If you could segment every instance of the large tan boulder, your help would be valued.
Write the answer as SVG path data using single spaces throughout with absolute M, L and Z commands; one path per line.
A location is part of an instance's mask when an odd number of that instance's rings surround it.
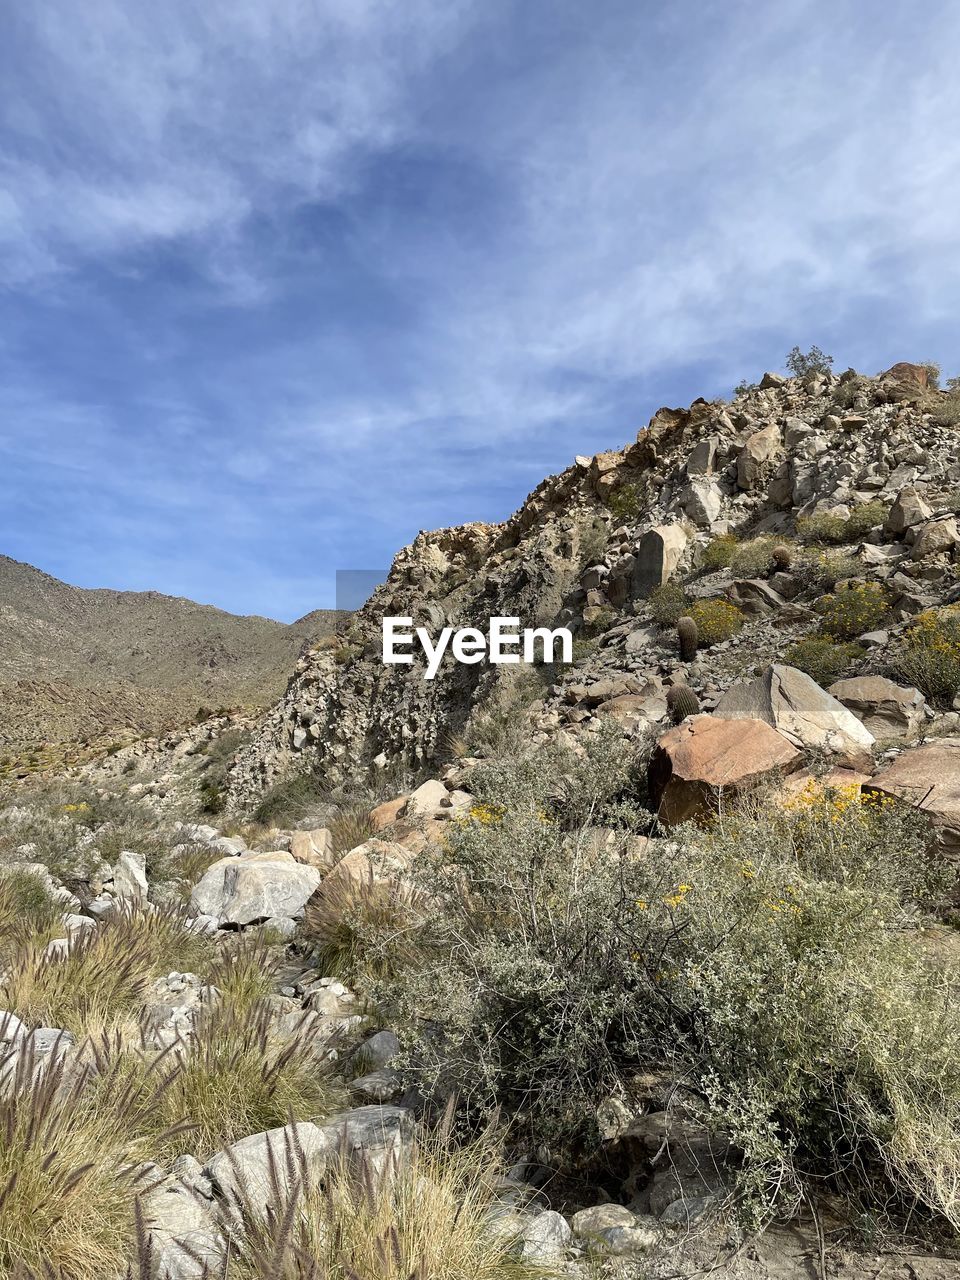
M 324 871 L 331 869 L 336 860 L 332 832 L 327 828 L 318 828 L 310 830 L 296 830 L 291 833 L 289 851 L 297 861 Z
M 191 892 L 191 904 L 197 912 L 214 917 L 221 926 L 241 926 L 268 919 L 300 916 L 307 901 L 322 881 L 322 874 L 317 868 L 299 863 L 289 852 L 247 853 L 237 857 L 227 857 L 212 864 Z
M 892 737 L 910 739 L 915 737 L 924 721 L 925 698 L 917 688 L 901 686 L 881 676 L 862 676 L 839 680 L 830 686 L 829 693 L 856 715 L 871 733 L 878 738 Z
M 733 686 L 721 699 L 715 710 L 716 717 L 730 720 L 759 719 L 774 727 L 797 747 L 823 750 L 856 768 L 870 763 L 874 737 L 855 715 L 805 673 L 786 665 L 773 664 L 752 682 Z
M 645 595 L 655 588 L 667 582 L 676 571 L 687 545 L 687 536 L 683 528 L 677 524 L 655 526 L 643 534 L 638 543 L 633 573 L 633 584 L 634 594 Z
M 760 781 L 792 770 L 801 764 L 801 753 L 780 733 L 761 719 L 726 720 L 707 715 L 691 716 L 661 737 L 652 757 L 649 773 L 651 795 L 662 823 L 673 825 L 715 808 L 724 794 L 733 794 Z
M 907 530 L 928 521 L 933 513 L 916 487 L 906 487 L 899 492 L 886 517 L 884 524 L 885 531 L 896 536 L 903 535 Z
M 781 447 L 782 439 L 779 427 L 775 424 L 771 424 L 749 436 L 741 448 L 737 458 L 737 485 L 742 489 L 747 490 L 753 487 L 763 473 L 767 465 L 775 458 Z
M 355 848 L 344 856 L 323 880 L 324 887 L 355 885 L 372 880 L 382 881 L 395 879 L 409 868 L 412 858 L 411 852 L 400 843 L 373 838 Z
M 960 738 L 945 738 L 903 751 L 897 760 L 874 776 L 865 789 L 906 801 L 929 815 L 937 829 L 942 848 L 952 856 L 960 856 Z
M 929 521 L 917 528 L 910 554 L 912 560 L 920 560 L 927 556 L 949 551 L 960 542 L 960 531 L 954 516 Z

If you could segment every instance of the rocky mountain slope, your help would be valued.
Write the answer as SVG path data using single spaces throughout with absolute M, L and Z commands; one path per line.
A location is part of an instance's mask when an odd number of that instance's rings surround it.
M 516 701 L 517 668 L 443 664 L 435 680 L 423 680 L 423 666 L 384 666 L 381 661 L 381 618 L 409 615 L 435 632 L 445 624 L 486 626 L 491 615 L 520 616 L 523 625 L 567 625 L 579 637 L 574 665 L 547 671 L 524 692 L 526 730 L 531 737 L 588 732 L 607 714 L 636 726 L 665 723 L 668 685 L 687 682 L 705 711 L 717 705 L 726 688 L 779 659 L 797 642 L 821 636 L 818 601 L 839 582 L 868 580 L 884 593 L 884 628 L 839 663 L 835 676 L 885 671 L 902 646 L 910 620 L 928 606 L 950 602 L 958 593 L 955 560 L 960 462 L 957 455 L 957 397 L 929 387 L 926 367 L 902 363 L 878 378 L 816 369 L 801 378 L 768 374 L 729 403 L 698 400 L 687 409 L 660 409 L 626 448 L 577 459 L 564 473 L 546 479 L 506 523 L 425 532 L 397 555 L 387 581 L 355 619 L 337 656 L 313 649 L 299 660 L 292 681 L 233 770 L 232 803 L 243 809 L 277 781 L 309 769 L 331 777 L 356 776 L 374 766 L 431 767 L 463 739 L 473 740 L 500 701 Z M 734 609 L 730 637 L 704 633 L 693 660 L 682 663 L 677 634 L 650 593 L 668 582 L 683 583 L 682 611 L 717 600 Z M 779 568 L 770 562 L 772 544 L 786 540 Z M 752 544 L 756 563 L 734 547 Z
M 151 732 L 193 717 L 201 706 L 265 706 L 278 696 L 302 646 L 332 632 L 339 616 L 333 611 L 316 611 L 288 626 L 262 617 L 240 617 L 184 599 L 148 593 L 82 589 L 68 585 L 30 566 L 0 555 L 0 745 L 88 739 L 120 730 Z

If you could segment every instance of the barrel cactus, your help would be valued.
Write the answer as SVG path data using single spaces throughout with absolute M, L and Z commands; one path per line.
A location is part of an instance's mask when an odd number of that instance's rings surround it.
M 778 544 L 772 549 L 771 556 L 773 566 L 776 571 L 787 571 L 791 568 L 793 561 L 793 553 L 792 548 L 785 544 Z
M 698 714 L 700 710 L 700 703 L 696 693 L 688 685 L 674 685 L 667 691 L 667 706 L 674 724 L 678 724 L 689 716 Z
M 699 640 L 699 630 L 696 622 L 691 616 L 683 616 L 677 620 L 677 628 L 681 659 L 685 662 L 691 662 L 695 658 Z

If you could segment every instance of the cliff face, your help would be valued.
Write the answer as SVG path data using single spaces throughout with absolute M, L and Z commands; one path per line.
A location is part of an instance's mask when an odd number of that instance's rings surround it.
M 917 493 L 928 549 L 917 555 L 919 524 L 899 529 L 863 529 L 848 548 L 863 575 L 884 581 L 896 602 L 893 617 L 904 621 L 921 607 L 948 599 L 955 581 L 952 557 L 959 474 L 956 397 L 930 389 L 924 367 L 902 364 L 876 378 L 816 371 L 798 379 L 769 374 L 730 403 L 697 401 L 687 409 L 660 409 L 628 447 L 577 460 L 566 472 L 546 479 L 507 522 L 422 533 L 396 556 L 387 581 L 336 641 L 323 642 L 300 659 L 284 696 L 264 717 L 253 742 L 234 764 L 231 803 L 243 809 L 273 783 L 308 768 L 341 779 L 376 765 L 428 766 L 441 755 L 517 668 L 460 665 L 446 657 L 435 680 L 425 681 L 423 662 L 393 667 L 381 663 L 382 617 L 406 616 L 435 633 L 444 625 L 485 627 L 493 615 L 519 616 L 522 626 L 567 625 L 581 638 L 575 664 L 550 673 L 553 683 L 522 713 L 532 735 L 589 730 L 598 704 L 627 696 L 636 719 L 662 720 L 664 688 L 678 664 L 675 638 L 653 628 L 647 599 L 651 589 L 673 577 L 685 577 L 691 597 L 726 598 L 747 614 L 748 624 L 735 638 L 703 651 L 684 673 L 708 706 L 733 682 L 810 630 L 817 618 L 788 571 L 773 579 L 701 568 L 705 547 L 721 533 L 793 535 L 798 519 L 823 513 L 840 522 L 877 500 L 887 508 L 902 494 Z M 609 683 L 606 698 L 581 695 L 599 681 Z

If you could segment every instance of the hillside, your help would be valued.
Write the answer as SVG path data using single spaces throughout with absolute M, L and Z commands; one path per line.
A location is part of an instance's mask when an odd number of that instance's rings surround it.
M 258 738 L 240 758 L 233 779 L 234 802 L 242 808 L 282 779 L 310 767 L 335 778 L 361 776 L 372 766 L 422 769 L 445 758 L 452 740 L 477 744 L 490 709 L 514 682 L 515 668 L 444 663 L 434 681 L 423 680 L 423 666 L 384 666 L 380 661 L 382 617 L 407 616 L 435 631 L 446 624 L 486 627 L 490 615 L 519 616 L 525 625 L 568 625 L 577 637 L 575 665 L 526 679 L 524 727 L 532 739 L 590 734 L 608 713 L 653 727 L 666 717 L 665 694 L 671 682 L 687 681 L 706 711 L 716 705 L 725 689 L 820 632 L 819 601 L 836 581 L 869 579 L 890 596 L 883 637 L 860 649 L 829 651 L 838 676 L 890 672 L 911 618 L 927 606 L 951 602 L 960 590 L 953 556 L 960 477 L 957 449 L 958 396 L 927 388 L 924 367 L 903 364 L 878 377 L 815 371 L 800 379 L 770 374 L 729 403 L 699 400 L 686 409 L 660 409 L 627 447 L 579 459 L 564 472 L 545 480 L 507 522 L 425 532 L 398 553 L 387 580 L 353 620 L 346 664 L 321 651 L 304 655 L 282 700 L 265 716 Z M 706 635 L 693 662 L 681 663 L 676 631 L 650 599 L 652 589 L 683 581 L 682 608 L 717 599 L 744 626 L 726 638 Z M 782 572 L 773 573 L 769 552 L 776 541 L 788 543 Z M 901 493 L 911 511 L 884 523 Z M 754 541 L 752 555 L 729 545 Z
M 289 625 L 256 616 L 239 617 L 210 606 L 157 593 L 83 589 L 68 585 L 30 566 L 0 555 L 0 744 L 21 744 L 89 739 L 122 729 L 151 733 L 194 717 L 200 707 L 265 706 L 279 696 L 301 647 L 334 631 L 338 615 L 333 611 L 316 611 Z

